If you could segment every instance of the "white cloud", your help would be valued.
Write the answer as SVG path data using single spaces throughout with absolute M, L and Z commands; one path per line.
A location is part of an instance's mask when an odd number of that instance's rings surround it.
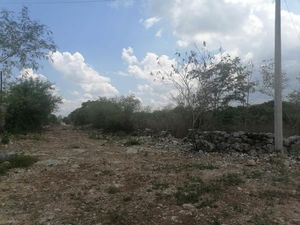
M 85 62 L 84 57 L 78 52 L 73 54 L 68 52 L 60 52 L 58 51 L 50 54 L 51 58 L 50 64 L 59 72 L 60 72 L 65 79 L 73 83 L 73 84 L 79 88 L 75 90 L 70 90 L 71 97 L 64 97 L 62 101 L 63 102 L 60 107 L 57 114 L 66 115 L 75 109 L 75 108 L 80 107 L 81 103 L 90 100 L 94 100 L 101 96 L 111 97 L 116 95 L 120 92 L 111 84 L 110 78 L 106 77 L 102 75 Z
M 129 74 L 139 79 L 148 80 L 146 81 L 152 82 L 156 80 L 156 81 L 160 83 L 162 81 L 158 79 L 152 74 L 156 74 L 158 72 L 162 71 L 165 73 L 169 73 L 172 69 L 172 65 L 175 65 L 176 63 L 175 59 L 170 59 L 167 55 L 163 55 L 159 56 L 157 54 L 149 52 L 146 55 L 142 60 L 138 60 L 134 53 L 133 49 L 130 47 L 123 49 L 122 56 L 123 60 L 128 64 L 128 74 Z M 130 54 L 127 53 L 129 52 Z
M 161 108 L 168 105 L 172 102 L 172 96 L 176 96 L 176 91 L 167 76 L 173 70 L 172 66 L 177 64 L 176 63 L 175 59 L 172 59 L 165 55 L 160 56 L 154 53 L 148 52 L 145 57 L 139 60 L 134 54 L 133 48 L 129 48 L 125 49 L 124 47 L 122 55 L 128 55 L 125 53 L 130 52 L 130 58 L 134 58 L 136 60 L 128 60 L 128 57 L 123 57 L 123 60 L 128 64 L 127 73 L 132 76 L 141 81 L 145 84 L 138 84 L 136 90 L 131 90 L 131 93 L 136 95 L 140 99 L 142 99 L 142 104 L 151 106 L 154 108 Z M 162 79 L 163 76 L 166 79 Z
M 161 19 L 160 17 L 151 17 L 149 18 L 144 20 L 140 20 L 140 21 L 146 29 L 149 29 L 150 28 L 159 22 Z
M 123 48 L 122 55 L 122 59 L 127 63 L 131 65 L 132 64 L 136 64 L 138 62 L 137 58 L 134 54 L 133 49 L 132 47 L 128 47 L 127 49 Z
M 274 41 L 274 1 L 270 0 L 253 0 L 249 1 L 241 0 L 222 0 L 218 1 L 204 0 L 187 0 L 175 1 L 167 0 L 165 1 L 154 0 L 148 1 L 148 5 L 152 12 L 169 22 L 178 41 L 177 42 L 180 47 L 186 47 L 195 43 L 200 45 L 204 40 L 208 43 L 210 47 L 218 47 L 222 45 L 224 49 L 231 50 L 237 48 L 242 55 L 252 53 L 256 59 L 268 58 L 273 56 Z M 287 55 L 294 49 L 300 50 L 299 40 L 297 36 L 296 30 L 300 31 L 300 15 L 293 13 L 289 14 L 283 7 L 282 14 L 282 29 L 283 53 Z M 293 23 L 290 17 L 292 17 Z
M 38 73 L 34 71 L 30 68 L 25 68 L 27 69 L 22 69 L 20 72 L 19 78 L 28 79 L 30 78 L 34 80 L 37 79 L 41 80 L 42 81 L 49 81 L 47 77 L 45 75 Z M 60 96 L 59 88 L 54 84 L 51 85 L 51 90 L 52 94 L 57 95 L 55 96 Z
M 175 91 L 172 86 L 159 84 L 160 85 L 154 85 L 153 83 L 149 83 L 149 84 L 138 85 L 136 90 L 130 92 L 132 93 L 140 99 L 144 106 L 151 106 L 152 109 L 161 109 L 174 103 L 172 97 L 176 95 Z
M 155 36 L 159 38 L 162 36 L 163 29 L 159 29 L 156 33 Z
M 208 49 L 215 49 L 220 47 L 245 59 L 251 59 L 257 65 L 264 59 L 269 59 L 274 57 L 274 27 L 275 9 L 274 0 L 253 0 L 249 1 L 241 0 L 221 0 L 217 1 L 207 0 L 181 0 L 177 1 L 171 0 L 148 0 L 147 5 L 148 15 L 154 15 L 162 19 L 168 23 L 176 40 L 179 47 L 184 49 L 195 45 L 202 46 L 203 41 L 206 41 Z M 299 61 L 300 43 L 298 35 L 300 31 L 300 14 L 293 12 L 289 13 L 283 4 L 282 9 L 282 57 L 283 67 L 287 73 L 291 82 L 290 86 L 292 87 L 295 77 L 299 75 L 300 69 L 300 64 L 294 61 Z
M 86 94 L 95 98 L 99 96 L 113 96 L 118 94 L 118 90 L 111 84 L 110 78 L 101 75 L 89 65 L 85 61 L 84 57 L 79 53 L 77 52 L 73 54 L 68 52 L 55 52 L 51 54 L 51 62 L 52 66 L 57 70 L 67 79 L 80 87 L 81 91 Z

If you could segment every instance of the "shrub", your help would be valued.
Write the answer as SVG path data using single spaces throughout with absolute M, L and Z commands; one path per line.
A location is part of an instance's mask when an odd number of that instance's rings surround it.
M 9 133 L 5 132 L 2 136 L 1 141 L 2 144 L 9 144 L 10 141 L 10 137 Z
M 90 125 L 94 128 L 98 129 L 102 129 L 107 132 L 116 132 L 123 131 L 127 133 L 132 132 L 134 128 L 133 119 L 133 113 L 138 109 L 140 102 L 133 95 L 128 97 L 112 98 L 100 98 L 95 101 L 90 101 L 83 103 L 81 107 L 72 112 L 68 117 L 73 124 L 77 126 Z
M 56 108 L 61 99 L 52 93 L 52 84 L 47 81 L 41 81 L 43 80 L 28 78 L 30 79 L 21 79 L 11 85 L 6 100 L 7 104 L 6 123 L 6 129 L 12 132 L 24 132 L 40 130 L 42 126 L 48 123 L 50 115 Z
M 127 140 L 124 145 L 126 146 L 141 145 L 140 141 L 139 140 L 134 138 L 131 138 Z
M 7 160 L 3 162 L 0 161 L 0 175 L 4 175 L 9 169 L 16 168 L 26 168 L 30 166 L 36 162 L 37 160 L 37 158 L 32 156 L 26 155 L 20 154 L 22 155 L 13 155 L 7 158 Z

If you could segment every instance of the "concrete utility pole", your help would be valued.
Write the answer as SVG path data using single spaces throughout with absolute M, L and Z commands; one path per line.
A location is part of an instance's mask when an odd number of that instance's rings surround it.
M 275 74 L 274 83 L 275 81 L 274 88 L 274 97 L 275 95 L 274 102 L 274 125 L 275 145 L 275 151 L 277 151 L 283 153 L 283 139 L 282 116 L 282 82 L 281 59 L 281 0 L 276 0 L 275 5 Z

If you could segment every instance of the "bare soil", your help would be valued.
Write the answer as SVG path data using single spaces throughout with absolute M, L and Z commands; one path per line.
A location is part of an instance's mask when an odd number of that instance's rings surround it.
M 245 225 L 249 224 L 262 225 L 267 224 L 300 225 L 300 163 L 296 159 L 276 156 L 262 156 L 258 158 L 236 154 L 198 154 L 187 152 L 174 148 L 158 148 L 150 143 L 134 146 L 123 146 L 127 138 L 90 139 L 87 132 L 65 127 L 54 127 L 39 135 L 29 135 L 16 137 L 10 145 L 0 147 L 4 153 L 12 151 L 37 156 L 39 161 L 27 169 L 13 169 L 9 171 L 8 175 L 0 176 L 0 225 L 35 225 L 39 224 L 52 225 L 143 225 L 204 224 L 202 225 L 235 224 Z

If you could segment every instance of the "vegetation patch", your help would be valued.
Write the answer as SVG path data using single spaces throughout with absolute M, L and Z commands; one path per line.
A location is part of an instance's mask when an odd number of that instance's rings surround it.
M 99 140 L 103 138 L 102 133 L 100 132 L 94 131 L 90 131 L 88 134 L 88 136 L 90 139 Z
M 130 196 L 124 196 L 123 199 L 124 202 L 127 202 L 132 201 L 132 197 Z
M 273 201 L 277 199 L 284 199 L 295 198 L 300 197 L 299 195 L 291 193 L 287 191 L 273 190 L 266 190 L 261 192 L 260 191 L 259 196 L 260 198 L 265 199 L 269 201 Z
M 175 197 L 178 205 L 181 205 L 187 203 L 196 203 L 201 202 L 201 197 L 205 194 L 211 194 L 216 195 L 222 191 L 222 187 L 218 182 L 214 182 L 204 183 L 201 179 L 197 179 L 197 182 L 195 179 L 187 182 L 185 182 L 183 186 L 177 188 L 177 192 L 175 193 Z
M 126 146 L 141 145 L 141 143 L 138 139 L 134 138 L 131 138 L 127 140 L 124 144 Z
M 106 224 L 124 225 L 126 225 L 130 224 L 128 217 L 129 217 L 128 212 L 123 210 L 117 209 L 113 210 L 112 210 L 107 213 L 107 218 L 108 220 Z
M 79 149 L 80 148 L 80 144 L 72 143 L 74 144 L 70 144 L 69 147 L 71 149 Z
M 191 163 L 193 164 L 176 165 L 172 164 L 166 165 L 162 167 L 159 168 L 159 170 L 163 170 L 172 171 L 178 172 L 186 170 L 211 170 L 218 169 L 218 167 L 213 165 L 214 164 L 208 163 Z
M 205 164 L 199 163 L 195 163 L 188 166 L 188 168 L 191 168 L 201 170 L 211 170 L 218 169 L 218 167 L 213 165 L 209 163 Z
M 288 172 L 287 169 L 287 165 L 285 163 L 286 160 L 285 156 L 283 156 L 277 155 L 279 156 L 271 157 L 270 158 L 269 162 L 272 166 L 272 168 L 280 173 L 285 174 Z
M 251 179 L 261 179 L 263 176 L 263 171 L 259 170 L 251 170 L 253 171 L 244 170 L 244 176 L 245 174 L 246 178 Z
M 23 155 L 15 155 L 8 157 L 9 158 L 5 161 L 0 162 L 0 175 L 5 175 L 9 169 L 18 168 L 27 168 L 29 167 L 36 162 L 37 162 L 37 158 L 32 156 L 21 154 Z
M 107 193 L 111 194 L 115 194 L 120 192 L 120 189 L 118 187 L 114 186 L 110 186 L 109 188 L 108 186 Z
M 217 181 L 223 184 L 223 186 L 234 186 L 239 185 L 243 183 L 244 183 L 244 181 L 241 177 L 240 174 L 234 173 L 229 173 L 224 175 Z
M 114 175 L 114 172 L 111 170 L 103 170 L 102 173 L 102 175 L 106 176 L 110 176 Z
M 164 182 L 156 182 L 158 181 L 154 182 L 152 185 L 152 188 L 155 190 L 163 190 L 168 188 L 169 186 L 169 184 Z
M 175 196 L 177 204 L 181 205 L 187 203 L 199 203 L 198 206 L 201 207 L 211 205 L 221 197 L 221 193 L 225 191 L 226 187 L 239 185 L 245 181 L 241 178 L 239 174 L 229 173 L 222 176 L 221 178 L 204 183 L 200 178 L 196 178 L 192 177 L 189 181 L 185 182 L 183 186 L 177 188 L 177 193 L 176 191 Z M 206 196 L 209 195 L 209 197 Z
M 272 181 L 276 183 L 285 184 L 290 183 L 292 181 L 289 175 L 287 174 L 278 174 L 272 177 Z
M 252 219 L 251 218 L 251 222 L 255 225 L 261 225 L 274 224 L 274 221 L 272 220 L 270 215 L 272 214 L 271 212 L 267 213 L 268 212 L 263 212 L 262 214 L 258 215 L 254 215 Z
M 1 140 L 1 144 L 5 144 L 3 145 L 9 144 L 10 140 L 10 134 L 6 132 L 5 132 L 2 137 Z

